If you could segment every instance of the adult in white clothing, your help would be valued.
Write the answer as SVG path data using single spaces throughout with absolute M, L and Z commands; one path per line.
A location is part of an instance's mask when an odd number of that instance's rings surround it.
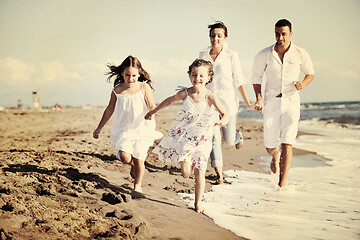
M 292 146 L 295 141 L 297 133 L 300 114 L 300 97 L 299 92 L 313 80 L 314 76 L 314 68 L 309 54 L 303 49 L 297 46 L 291 42 L 292 32 L 291 23 L 285 19 L 281 19 L 275 25 L 275 34 L 276 42 L 275 44 L 260 51 L 255 58 L 253 68 L 253 74 L 252 78 L 256 99 L 255 109 L 263 113 L 264 123 L 264 143 L 268 153 L 273 157 L 270 166 L 273 173 L 277 173 L 280 167 L 279 180 L 278 186 L 283 187 L 285 184 L 292 158 Z M 264 101 L 261 91 L 262 79 L 265 72 L 266 78 L 266 84 L 264 94 Z M 297 80 L 301 71 L 305 76 L 301 82 Z
M 208 26 L 211 46 L 201 51 L 200 50 L 199 58 L 212 62 L 214 74 L 213 81 L 207 85 L 207 88 L 215 93 L 230 116 L 230 120 L 226 126 L 222 128 L 223 136 L 226 143 L 230 146 L 234 145 L 238 149 L 243 145 L 243 139 L 242 134 L 236 131 L 237 114 L 239 106 L 239 99 L 236 92 L 239 91 L 245 103 L 250 109 L 254 109 L 249 100 L 245 88 L 245 80 L 242 72 L 238 53 L 228 48 L 225 43 L 227 39 L 228 33 L 227 28 L 223 22 L 216 22 L 216 23 Z M 217 125 L 214 129 L 213 146 L 210 156 L 211 160 L 211 165 L 215 170 L 217 177 L 216 183 L 220 184 L 223 183 L 223 176 L 222 172 L 223 164 L 223 160 L 221 148 L 221 136 L 220 129 Z

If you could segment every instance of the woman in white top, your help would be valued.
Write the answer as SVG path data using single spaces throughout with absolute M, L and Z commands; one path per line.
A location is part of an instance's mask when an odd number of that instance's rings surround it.
M 213 81 L 207 85 L 207 88 L 215 93 L 218 97 L 221 103 L 226 109 L 230 116 L 230 120 L 226 126 L 222 128 L 223 136 L 226 143 L 230 146 L 235 145 L 236 149 L 242 148 L 243 140 L 242 134 L 236 131 L 237 113 L 239 105 L 239 100 L 236 91 L 239 91 L 245 103 L 249 109 L 254 109 L 249 100 L 245 88 L 245 81 L 242 72 L 238 53 L 229 49 L 225 44 L 228 35 L 227 28 L 224 23 L 218 21 L 214 24 L 208 26 L 211 46 L 201 51 L 198 57 L 209 61 L 213 64 L 214 76 Z M 211 164 L 217 174 L 217 178 L 216 182 L 219 184 L 223 183 L 223 178 L 222 171 L 223 163 L 221 147 L 221 138 L 220 127 L 216 126 L 214 130 L 213 145 L 211 156 Z

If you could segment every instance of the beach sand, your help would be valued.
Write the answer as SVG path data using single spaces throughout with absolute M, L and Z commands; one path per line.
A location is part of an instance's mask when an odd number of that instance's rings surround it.
M 205 215 L 198 214 L 177 196 L 177 192 L 194 193 L 194 178 L 185 179 L 180 176 L 180 169 L 175 165 L 165 165 L 156 159 L 150 148 L 143 183 L 144 198 L 132 199 L 133 180 L 129 174 L 130 167 L 117 160 L 109 139 L 111 123 L 106 124 L 98 140 L 92 138 L 92 133 L 101 118 L 104 108 L 68 108 L 63 112 L 34 112 L 30 110 L 13 110 L 0 112 L 1 129 L 0 146 L 0 239 L 173 239 L 242 239 L 231 232 L 221 228 Z M 260 172 L 264 172 L 259 162 L 258 156 L 267 155 L 263 142 L 262 123 L 250 120 L 239 119 L 238 128 L 242 131 L 245 141 L 244 146 L 239 150 L 223 144 L 224 171 L 231 169 Z M 179 110 L 179 106 L 173 106 L 161 111 L 160 115 L 156 117 L 157 129 L 166 135 L 170 128 L 173 119 Z M 215 179 L 214 171 L 209 165 L 206 174 L 206 187 L 205 191 L 209 191 Z M 303 154 L 307 152 L 295 149 L 294 154 Z

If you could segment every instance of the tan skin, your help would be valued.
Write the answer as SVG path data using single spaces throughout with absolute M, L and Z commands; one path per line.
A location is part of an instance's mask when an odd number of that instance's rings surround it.
M 266 148 L 267 152 L 272 156 L 272 160 L 270 166 L 270 168 L 273 173 L 277 173 L 280 167 L 280 172 L 278 186 L 283 187 L 286 183 L 286 181 L 291 163 L 293 154 L 292 149 L 292 145 L 283 143 L 279 146 L 275 148 Z M 283 62 L 284 56 L 289 49 L 291 44 L 291 38 L 293 33 L 288 26 L 283 27 L 275 27 L 275 33 L 276 43 L 274 49 L 277 53 L 282 63 Z M 256 100 L 255 109 L 262 113 L 264 109 L 264 104 L 261 93 L 261 84 L 255 84 L 253 85 L 257 101 Z M 294 81 L 294 85 L 299 92 L 313 80 L 314 76 L 313 74 L 307 74 L 302 81 Z
M 143 83 L 138 81 L 139 73 L 137 68 L 129 67 L 124 69 L 122 75 L 125 81 L 119 85 L 114 89 L 117 94 L 133 94 L 138 92 L 143 91 L 146 103 L 149 109 L 150 110 L 154 109 L 156 105 L 155 104 L 151 87 L 147 83 Z M 145 169 L 144 161 L 133 157 L 130 153 L 119 151 L 120 159 L 123 163 L 128 164 L 132 166 L 131 171 L 131 175 L 135 178 L 134 185 L 134 191 L 142 193 L 141 184 Z M 116 100 L 116 96 L 112 91 L 110 100 L 97 127 L 93 133 L 93 137 L 96 139 L 98 138 L 100 133 L 105 125 L 111 117 L 115 109 Z
M 205 86 L 210 78 L 208 74 L 208 68 L 205 66 L 201 66 L 199 67 L 194 67 L 190 74 L 190 80 L 193 86 L 187 89 L 188 95 L 191 98 L 196 102 L 203 101 L 208 94 L 207 98 L 209 106 L 214 106 L 218 111 L 222 117 L 222 118 L 214 124 L 224 127 L 229 120 L 229 116 L 215 94 L 210 92 Z M 182 161 L 181 164 L 181 170 L 183 178 L 187 178 L 191 176 L 193 171 L 195 176 L 195 204 L 194 202 L 195 211 L 201 214 L 204 210 L 201 205 L 201 199 L 203 195 L 205 187 L 205 171 L 192 167 L 189 163 Z M 186 91 L 182 90 L 174 95 L 169 97 L 163 101 L 154 109 L 146 114 L 145 119 L 151 119 L 160 110 L 177 102 L 185 100 L 187 96 Z
M 225 30 L 222 28 L 216 28 L 211 31 L 210 38 L 210 42 L 212 46 L 212 48 L 210 51 L 210 55 L 213 61 L 215 62 L 217 58 L 223 49 L 223 46 L 227 39 L 225 35 Z M 242 85 L 238 87 L 238 91 L 239 91 L 245 103 L 250 110 L 254 110 L 255 106 L 251 104 L 247 95 L 247 93 L 244 85 Z M 214 169 L 217 175 L 217 183 L 222 184 L 223 182 L 223 173 L 222 175 L 223 168 L 221 167 L 215 167 Z M 235 145 L 235 149 L 240 149 L 242 146 L 244 142 L 243 138 L 240 142 Z

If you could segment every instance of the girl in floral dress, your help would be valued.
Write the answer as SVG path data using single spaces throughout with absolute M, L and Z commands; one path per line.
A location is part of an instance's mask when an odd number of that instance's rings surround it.
M 212 147 L 212 143 L 213 129 L 214 125 L 225 126 L 229 118 L 227 113 L 224 108 L 220 103 L 216 95 L 204 86 L 211 81 L 213 76 L 212 64 L 208 61 L 201 59 L 196 59 L 189 67 L 188 73 L 191 81 L 192 87 L 181 90 L 174 95 L 166 99 L 162 102 L 154 109 L 148 112 L 144 118 L 150 119 L 160 110 L 179 101 L 183 100 L 183 106 L 181 111 L 174 120 L 170 131 L 153 150 L 160 160 L 167 162 L 172 160 L 181 164 L 181 173 L 184 178 L 188 178 L 194 171 L 195 177 L 195 210 L 199 213 L 203 212 L 201 205 L 201 199 L 204 192 L 205 182 L 205 173 L 207 166 L 208 160 Z M 215 109 L 219 112 L 221 119 L 217 119 Z

